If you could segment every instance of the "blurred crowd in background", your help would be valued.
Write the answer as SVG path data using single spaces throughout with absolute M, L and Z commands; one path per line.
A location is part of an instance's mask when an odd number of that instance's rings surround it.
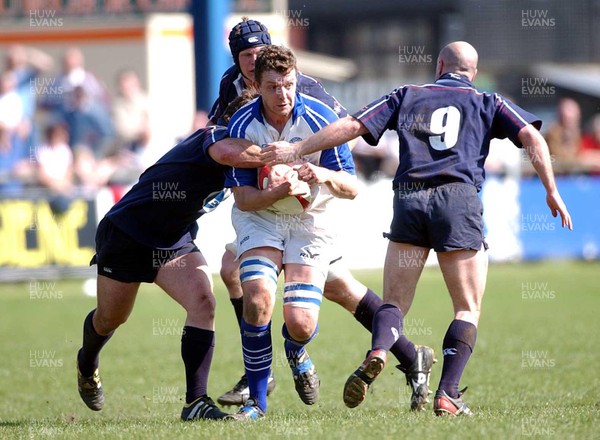
M 147 158 L 156 156 L 148 153 L 152 131 L 148 121 L 148 100 L 137 73 L 127 68 L 121 70 L 115 79 L 117 92 L 113 97 L 106 86 L 85 67 L 85 56 L 79 48 L 71 47 L 65 50 L 60 60 L 54 59 L 42 51 L 31 47 L 16 45 L 6 50 L 0 81 L 0 198 L 17 196 L 26 188 L 44 188 L 49 191 L 52 206 L 56 213 L 65 212 L 74 196 L 90 194 L 107 185 L 132 185 L 145 168 L 151 164 Z M 555 121 L 542 130 L 548 142 L 557 174 L 581 173 L 600 174 L 600 113 L 583 122 L 578 101 L 564 96 L 557 103 Z M 353 152 L 359 176 L 368 182 L 393 176 L 398 160 L 398 140 L 394 133 L 390 132 L 382 138 L 378 148 L 369 147 L 360 139 Z M 198 112 L 191 130 L 204 126 L 207 120 L 205 112 Z
M 0 78 L 0 192 L 6 196 L 18 196 L 23 189 L 33 187 L 47 188 L 50 192 L 54 209 L 59 212 L 66 210 L 74 194 L 91 193 L 108 184 L 132 184 L 149 164 L 144 162 L 144 153 L 150 139 L 150 128 L 148 122 L 148 101 L 137 74 L 134 70 L 122 69 L 115 78 L 118 93 L 112 97 L 105 85 L 91 72 L 85 68 L 84 53 L 77 47 L 66 48 L 60 60 L 55 60 L 42 51 L 31 47 L 16 45 L 8 49 L 4 58 L 4 68 Z

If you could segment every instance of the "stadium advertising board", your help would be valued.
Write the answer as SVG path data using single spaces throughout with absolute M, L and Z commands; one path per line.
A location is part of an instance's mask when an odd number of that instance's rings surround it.
M 24 198 L 10 199 L 0 199 L 0 243 L 0 270 L 6 267 L 31 268 L 53 265 L 87 267 L 94 253 L 94 236 L 96 224 L 95 211 L 95 204 L 94 200 L 77 199 L 72 201 L 68 209 L 60 215 L 54 214 L 49 203 L 46 199 Z

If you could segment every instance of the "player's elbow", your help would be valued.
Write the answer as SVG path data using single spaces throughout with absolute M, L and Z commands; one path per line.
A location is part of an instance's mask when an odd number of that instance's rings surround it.
M 234 198 L 236 207 L 241 211 L 250 211 L 250 205 L 248 202 L 247 198 L 243 197 L 244 196 L 239 196 L 235 195 Z
M 528 124 L 521 129 L 518 133 L 518 138 L 522 145 L 526 148 L 534 147 L 536 146 L 545 144 L 545 140 L 536 128 L 532 125 Z
M 340 185 L 334 188 L 331 188 L 332 193 L 335 197 L 343 199 L 348 199 L 353 200 L 357 196 L 358 192 L 358 188 L 354 185 Z
M 358 189 L 354 188 L 349 188 L 348 190 L 347 188 L 342 197 L 343 198 L 353 200 L 358 194 Z
M 344 188 L 345 198 L 353 200 L 358 194 L 358 180 L 356 176 L 357 175 L 348 175 L 345 183 Z
M 222 147 L 217 149 L 213 148 L 211 150 L 211 157 L 217 162 L 223 165 L 234 167 L 238 165 L 240 155 L 236 149 L 235 151 L 227 146 Z
M 232 190 L 234 197 L 236 207 L 241 211 L 251 211 L 256 210 L 256 207 L 252 201 L 250 197 L 249 198 L 247 192 L 246 187 L 243 186 L 239 187 L 234 187 Z
M 245 201 L 240 201 L 236 200 L 236 205 L 239 210 L 244 212 L 256 210 L 253 206 Z

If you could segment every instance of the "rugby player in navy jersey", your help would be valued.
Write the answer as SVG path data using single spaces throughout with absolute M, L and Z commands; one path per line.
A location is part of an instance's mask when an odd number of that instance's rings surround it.
M 155 283 L 186 310 L 186 319 L 181 338 L 181 354 L 185 368 L 186 384 L 186 403 L 180 416 L 184 420 L 223 418 L 226 414 L 219 409 L 207 395 L 207 382 L 214 349 L 215 334 L 214 327 L 215 299 L 212 292 L 212 279 L 203 256 L 193 241 L 198 230 L 197 219 L 205 213 L 215 209 L 226 194 L 223 190 L 225 166 L 256 167 L 262 165 L 258 159 L 261 148 L 245 140 L 229 139 L 225 127 L 209 127 L 198 130 L 173 148 L 140 176 L 139 180 L 106 215 L 98 226 L 96 237 L 96 253 L 91 264 L 97 264 L 97 307 L 88 314 L 84 321 L 83 332 L 83 344 L 77 355 L 78 389 L 82 399 L 90 409 L 97 411 L 103 409 L 104 395 L 98 369 L 100 351 L 112 336 L 115 330 L 129 318 L 141 282 Z
M 475 345 L 478 324 L 487 275 L 487 246 L 483 234 L 482 205 L 478 195 L 484 179 L 484 164 L 492 138 L 508 138 L 519 147 L 525 149 L 546 191 L 546 202 L 554 217 L 560 214 L 562 227 L 572 228 L 571 218 L 556 186 L 547 145 L 540 133 L 541 120 L 498 95 L 479 92 L 471 85 L 477 71 L 478 53 L 467 42 L 453 42 L 444 47 L 438 56 L 436 71 L 437 79 L 433 84 L 404 86 L 373 102 L 353 115 L 336 122 L 296 144 L 276 143 L 264 150 L 265 158 L 269 164 L 283 162 L 345 142 L 359 135 L 374 146 L 387 129 L 397 131 L 400 142 L 400 162 L 393 183 L 394 195 L 394 214 L 389 233 L 384 234 L 389 240 L 384 269 L 384 303 L 377 311 L 373 321 L 372 345 L 366 359 L 348 379 L 344 388 L 344 400 L 347 406 L 355 407 L 364 400 L 369 386 L 384 368 L 389 347 L 395 342 L 400 342 L 407 359 L 418 357 L 419 351 L 402 333 L 403 318 L 412 304 L 417 283 L 430 250 L 436 251 L 438 260 L 454 308 L 454 319 L 450 324 L 443 341 L 444 360 L 441 378 L 434 400 L 435 415 L 471 415 L 471 411 L 463 401 L 458 386 L 464 369 Z M 420 353 L 429 358 L 429 353 Z
M 209 116 L 212 123 L 217 123 L 222 112 L 229 102 L 245 90 L 253 87 L 255 62 L 257 55 L 265 45 L 271 45 L 271 39 L 267 29 L 262 23 L 245 17 L 229 33 L 229 45 L 235 65 L 228 69 L 222 77 L 218 98 L 214 104 Z M 380 297 L 354 278 L 346 267 L 342 258 L 338 256 L 331 265 L 323 293 L 324 297 L 342 306 L 351 313 L 367 330 L 371 331 L 373 315 L 382 302 Z M 239 265 L 235 257 L 235 243 L 227 244 L 222 260 L 221 276 L 228 290 L 238 323 L 241 326 L 243 305 L 243 296 L 239 273 Z M 317 99 L 331 108 L 338 117 L 345 116 L 347 112 L 332 96 L 328 94 L 319 82 L 309 76 L 297 72 L 297 90 L 301 93 Z M 249 396 L 249 389 L 246 374 L 232 388 L 216 400 L 223 405 L 243 405 Z M 422 379 L 418 372 L 418 364 L 405 366 L 407 379 L 413 388 L 413 392 L 418 392 Z M 391 350 L 401 363 L 403 362 L 400 346 L 394 345 Z M 274 389 L 275 383 L 272 374 L 269 378 L 268 394 Z M 411 408 L 417 409 L 418 403 L 412 403 Z M 423 400 L 417 397 L 417 401 Z

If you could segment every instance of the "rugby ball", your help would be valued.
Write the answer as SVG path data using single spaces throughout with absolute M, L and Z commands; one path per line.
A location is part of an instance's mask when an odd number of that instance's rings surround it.
M 275 202 L 272 206 L 272 210 L 284 214 L 301 214 L 310 204 L 312 200 L 310 186 L 304 181 L 299 182 L 302 192 L 300 195 L 286 197 Z M 294 169 L 288 165 L 284 164 L 279 164 L 272 166 L 264 166 L 258 170 L 258 185 L 259 189 L 267 189 L 270 179 L 275 176 L 279 177 L 284 176 L 288 173 L 297 173 Z

